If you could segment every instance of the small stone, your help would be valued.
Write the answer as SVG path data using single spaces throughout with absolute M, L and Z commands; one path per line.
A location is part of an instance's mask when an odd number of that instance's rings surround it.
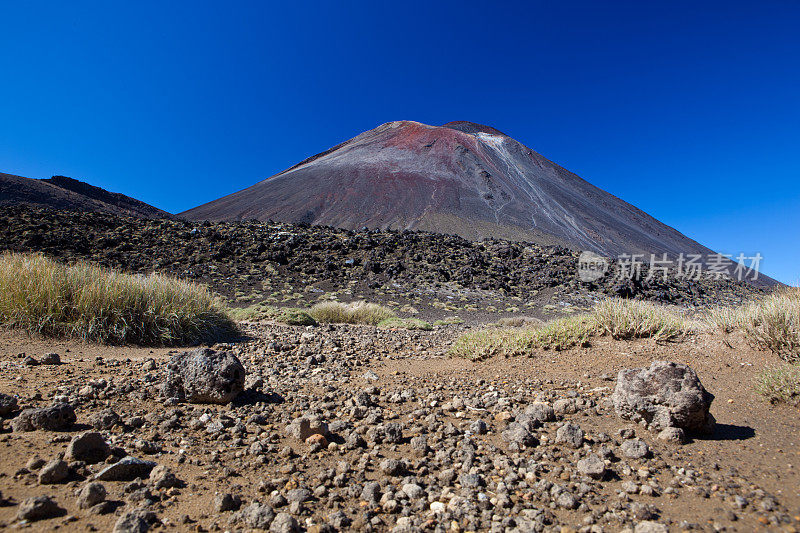
M 574 495 L 569 492 L 564 491 L 559 494 L 556 498 L 556 504 L 560 507 L 566 509 L 574 509 L 578 506 L 578 502 Z
M 479 474 L 463 474 L 459 477 L 459 481 L 462 486 L 466 488 L 475 489 L 482 487 L 484 485 L 484 481 Z
M 104 501 L 107 495 L 107 491 L 101 483 L 93 482 L 84 486 L 81 490 L 78 497 L 78 506 L 82 509 L 88 509 Z
M 22 502 L 17 512 L 18 520 L 37 521 L 63 515 L 66 511 L 59 507 L 54 500 L 47 496 L 40 496 L 29 498 Z
M 215 512 L 237 511 L 241 505 L 241 499 L 239 496 L 228 493 L 223 494 L 217 493 L 214 498 L 213 505 Z
M 541 423 L 553 421 L 555 420 L 555 412 L 553 407 L 546 403 L 540 402 L 533 402 L 524 409 L 524 414 Z
M 444 513 L 446 510 L 446 506 L 443 502 L 435 501 L 430 504 L 430 510 L 435 513 Z
M 604 475 L 606 471 L 605 465 L 602 459 L 594 454 L 590 454 L 586 457 L 578 461 L 577 466 L 579 473 L 597 479 L 601 479 Z
M 556 442 L 564 443 L 574 448 L 580 448 L 582 445 L 584 437 L 584 432 L 578 425 L 571 422 L 568 422 L 557 429 L 556 436 Z
M 507 441 L 518 445 L 529 446 L 535 446 L 537 442 L 535 437 L 521 424 L 515 422 L 511 422 L 506 430 L 502 432 L 503 438 Z
M 119 461 L 105 468 L 95 476 L 95 480 L 102 481 L 131 481 L 137 478 L 147 478 L 152 470 L 156 467 L 156 462 L 147 461 L 132 457 L 125 457 Z
M 26 468 L 30 471 L 34 471 L 38 470 L 43 467 L 46 463 L 46 461 L 38 456 L 32 456 L 26 464 Z
M 384 474 L 392 476 L 397 476 L 403 473 L 405 469 L 403 465 L 399 460 L 393 459 L 386 459 L 379 464 L 380 469 Z
M 668 427 L 658 433 L 657 438 L 664 441 L 674 443 L 681 444 L 686 441 L 686 436 L 684 430 L 679 428 L 672 427 Z
M 144 509 L 137 509 L 126 513 L 119 518 L 114 526 L 113 533 L 145 533 L 149 531 L 150 527 L 158 522 L 157 518 L 154 512 Z
M 14 396 L 2 393 L 0 393 L 0 417 L 4 417 L 7 416 L 17 409 L 17 400 Z
M 242 520 L 251 528 L 262 529 L 269 529 L 270 525 L 275 517 L 275 513 L 273 509 L 266 505 L 254 502 L 240 511 Z
M 305 439 L 305 443 L 309 445 L 313 450 L 319 450 L 328 446 L 328 442 L 324 435 L 320 434 L 314 434 Z
M 482 420 L 475 420 L 470 426 L 470 430 L 473 434 L 480 435 L 485 435 L 488 430 L 487 424 Z
M 423 436 L 418 436 L 411 438 L 410 443 L 411 448 L 417 455 L 422 456 L 426 455 L 429 448 L 427 443 L 427 439 Z
M 425 493 L 423 489 L 418 485 L 414 483 L 407 483 L 402 486 L 402 491 L 407 495 L 409 499 L 414 500 L 421 498 Z
M 328 435 L 328 427 L 327 423 L 317 417 L 301 417 L 293 420 L 286 428 L 286 432 L 295 438 L 303 442 L 313 435 L 318 434 L 324 436 Z
M 667 533 L 670 531 L 666 525 L 656 522 L 647 520 L 638 523 L 634 529 L 634 533 Z
M 269 529 L 270 533 L 294 533 L 300 530 L 299 526 L 295 518 L 289 514 L 284 512 L 281 512 L 276 515 L 271 524 Z
M 638 493 L 640 489 L 638 485 L 634 481 L 627 480 L 622 483 L 621 487 L 624 492 L 628 494 L 634 494 Z
M 649 448 L 645 442 L 640 439 L 631 439 L 631 440 L 624 441 L 620 447 L 623 456 L 629 459 L 641 459 L 646 457 L 650 452 Z
M 109 430 L 118 425 L 122 425 L 121 417 L 111 409 L 104 409 L 95 414 L 90 417 L 90 423 L 96 430 Z
M 501 411 L 495 415 L 494 420 L 501 424 L 508 424 L 512 419 L 513 421 L 513 416 L 511 412 L 507 411 Z
M 303 503 L 312 499 L 312 495 L 311 491 L 306 488 L 299 488 L 293 489 L 287 492 L 286 496 L 287 502 L 294 502 Z
M 576 402 L 574 398 L 564 398 L 555 401 L 553 405 L 553 409 L 555 414 L 563 415 L 568 414 L 573 414 L 577 412 L 577 406 Z
M 365 501 L 372 503 L 377 503 L 381 496 L 381 492 L 380 483 L 373 481 L 365 483 L 360 495 L 360 498 Z
M 45 365 L 61 365 L 61 360 L 59 354 L 55 353 L 47 353 L 39 360 L 40 364 Z
M 49 484 L 55 484 L 64 482 L 68 478 L 70 473 L 68 464 L 59 458 L 57 458 L 46 464 L 41 470 L 38 478 L 41 485 Z
M 65 456 L 68 460 L 81 461 L 91 464 L 99 463 L 110 455 L 110 448 L 100 433 L 92 432 L 87 432 L 72 439 L 67 448 Z
M 158 465 L 150 472 L 149 479 L 155 489 L 165 489 L 182 486 L 182 482 L 171 469 L 164 465 Z

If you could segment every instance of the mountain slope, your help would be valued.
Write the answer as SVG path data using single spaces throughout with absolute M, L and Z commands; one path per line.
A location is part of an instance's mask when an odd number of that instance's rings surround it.
M 41 180 L 0 173 L 0 206 L 16 205 L 23 204 L 44 207 L 91 212 L 104 212 L 142 218 L 159 218 L 172 217 L 171 214 L 145 203 L 122 194 L 109 192 L 101 188 L 68 177 L 58 176 Z
M 631 205 L 578 177 L 494 128 L 468 122 L 453 122 L 438 128 L 407 120 L 384 124 L 241 191 L 182 213 L 188 219 L 213 221 L 251 219 L 303 222 L 355 229 L 365 226 L 373 228 L 417 229 L 456 234 L 469 239 L 497 237 L 568 246 L 609 255 L 639 252 L 707 254 L 711 251 Z

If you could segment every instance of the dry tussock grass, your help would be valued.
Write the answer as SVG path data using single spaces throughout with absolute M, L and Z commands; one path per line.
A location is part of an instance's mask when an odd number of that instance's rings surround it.
M 111 344 L 168 345 L 187 345 L 215 341 L 235 334 L 236 327 L 214 295 L 206 288 L 200 285 L 157 274 L 145 276 L 124 274 L 86 262 L 65 265 L 38 254 L 3 253 L 0 257 L 0 324 L 50 336 L 70 337 Z
M 331 302 L 318 303 L 309 310 L 309 314 L 316 320 L 321 323 L 335 323 L 358 324 L 377 325 L 383 321 L 389 319 L 396 317 L 395 313 L 390 309 L 379 304 L 369 303 L 362 301 L 349 303 Z

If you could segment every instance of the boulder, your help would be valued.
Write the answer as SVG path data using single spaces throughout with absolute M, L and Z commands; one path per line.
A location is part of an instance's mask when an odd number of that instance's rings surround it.
M 709 410 L 714 397 L 711 393 L 707 392 L 693 370 L 684 364 L 662 361 L 656 361 L 646 368 L 620 370 L 612 399 L 615 410 L 621 418 L 639 423 L 644 423 L 653 431 L 660 431 L 670 427 L 680 428 L 687 432 L 702 433 L 709 433 L 713 431 L 715 421 Z
M 65 403 L 61 403 L 45 408 L 31 409 L 27 409 L 21 412 L 16 418 L 12 420 L 12 427 L 14 431 L 19 432 L 33 431 L 39 429 L 53 431 L 60 431 L 69 429 L 77 420 L 74 409 L 70 404 Z
M 167 366 L 167 375 L 164 391 L 166 398 L 174 398 L 192 403 L 226 404 L 230 402 L 244 390 L 246 372 L 238 358 L 228 351 L 218 351 L 207 348 L 200 348 L 191 352 L 185 352 L 173 355 Z

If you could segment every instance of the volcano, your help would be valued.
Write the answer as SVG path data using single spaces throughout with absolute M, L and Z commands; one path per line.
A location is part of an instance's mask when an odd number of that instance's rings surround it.
M 227 221 L 253 219 L 335 226 L 343 228 L 409 229 L 454 234 L 473 240 L 492 237 L 548 244 L 557 244 L 610 256 L 625 253 L 709 254 L 713 252 L 622 200 L 598 188 L 494 128 L 469 122 L 452 122 L 438 127 L 410 121 L 389 122 L 303 161 L 248 188 L 179 214 L 191 220 Z

